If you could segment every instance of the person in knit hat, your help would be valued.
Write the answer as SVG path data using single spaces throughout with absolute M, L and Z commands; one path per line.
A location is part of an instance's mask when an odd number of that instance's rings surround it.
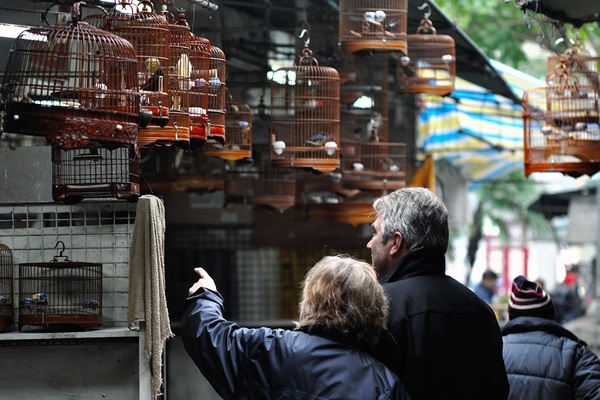
M 542 399 L 546 400 L 587 399 L 600 399 L 600 361 L 596 355 L 587 348 L 587 344 L 570 331 L 555 321 L 556 317 L 556 309 L 551 296 L 533 282 L 529 281 L 523 276 L 517 276 L 512 283 L 508 306 L 509 322 L 503 326 L 501 330 L 503 341 L 503 355 L 510 384 L 509 400 L 517 400 Z

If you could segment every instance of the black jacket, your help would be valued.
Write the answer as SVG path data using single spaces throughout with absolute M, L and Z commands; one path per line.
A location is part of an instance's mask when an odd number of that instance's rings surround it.
M 600 362 L 597 356 L 588 349 L 585 343 L 571 332 L 555 322 L 542 318 L 522 316 L 509 321 L 502 329 L 504 345 L 503 353 L 510 384 L 510 400 L 528 400 L 533 399 L 554 400 L 587 399 L 600 399 Z
M 202 289 L 188 299 L 181 323 L 181 333 L 185 349 L 200 370 L 219 395 L 227 399 L 337 399 L 341 400 L 408 399 L 404 388 L 395 375 L 380 362 L 367 353 L 348 345 L 322 337 L 297 331 L 263 328 L 253 329 L 243 328 L 223 318 L 223 300 L 218 293 Z
M 408 255 L 402 260 L 383 286 L 390 298 L 389 329 L 397 344 L 397 349 L 392 349 L 382 356 L 379 348 L 379 357 L 395 371 L 405 385 L 412 399 L 418 400 L 425 399 L 474 399 L 481 400 L 506 399 L 509 391 L 508 382 L 502 357 L 502 342 L 499 325 L 492 309 L 466 286 L 445 274 L 445 259 L 443 254 L 429 254 L 425 252 L 416 252 Z M 393 351 L 395 360 L 389 358 Z

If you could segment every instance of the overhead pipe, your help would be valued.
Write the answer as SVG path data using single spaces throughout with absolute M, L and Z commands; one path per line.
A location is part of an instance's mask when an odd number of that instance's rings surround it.
M 208 10 L 209 11 L 215 11 L 218 9 L 218 5 L 208 0 L 186 0 L 194 5 L 198 5 L 203 8 Z

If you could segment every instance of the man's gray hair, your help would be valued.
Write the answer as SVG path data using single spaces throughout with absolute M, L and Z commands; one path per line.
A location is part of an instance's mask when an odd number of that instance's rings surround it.
M 449 238 L 448 215 L 447 208 L 438 196 L 429 190 L 421 187 L 409 187 L 396 190 L 375 200 L 373 207 L 380 219 L 382 235 L 382 240 L 384 244 L 396 231 L 401 234 L 409 252 L 424 250 L 443 254 L 447 251 Z

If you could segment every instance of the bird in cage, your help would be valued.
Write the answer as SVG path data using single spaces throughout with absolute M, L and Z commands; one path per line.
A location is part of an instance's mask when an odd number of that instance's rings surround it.
M 307 139 L 305 143 L 309 145 L 316 146 L 323 146 L 328 142 L 333 141 L 335 140 L 334 136 L 328 133 L 322 132 L 321 132 L 312 136 L 311 138 Z
M 367 128 L 368 138 L 370 142 L 379 142 L 379 131 L 382 126 L 382 117 L 380 113 L 376 112 L 373 115 L 369 122 L 368 121 Z
M 164 72 L 163 68 L 158 68 L 154 73 L 140 88 L 140 90 L 149 91 L 161 91 L 163 84 L 163 80 Z

